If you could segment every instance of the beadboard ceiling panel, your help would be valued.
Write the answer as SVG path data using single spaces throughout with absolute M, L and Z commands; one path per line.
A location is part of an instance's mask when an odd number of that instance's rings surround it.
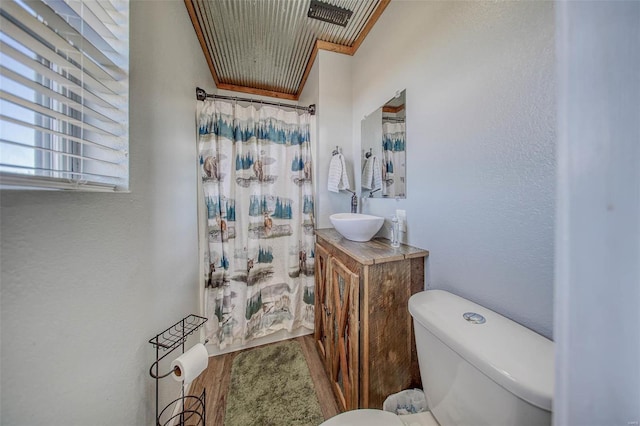
M 311 0 L 184 0 L 215 81 L 218 88 L 296 100 L 301 92 L 318 49 L 325 49 L 353 55 L 390 0 L 322 0 L 326 3 L 350 10 L 354 13 L 345 27 L 307 17 Z

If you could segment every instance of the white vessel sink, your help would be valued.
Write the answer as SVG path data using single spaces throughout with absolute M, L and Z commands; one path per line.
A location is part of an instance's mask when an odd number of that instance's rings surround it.
M 352 241 L 361 242 L 369 241 L 380 229 L 384 222 L 384 218 L 371 215 L 354 213 L 338 213 L 330 215 L 330 220 L 336 230 L 345 238 Z

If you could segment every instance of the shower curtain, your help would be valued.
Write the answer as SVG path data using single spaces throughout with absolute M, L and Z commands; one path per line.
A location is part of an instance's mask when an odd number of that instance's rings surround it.
M 290 332 L 301 327 L 314 329 L 314 228 L 313 224 L 314 202 L 312 188 L 310 134 L 311 115 L 268 106 L 258 108 L 217 100 L 205 100 L 198 117 L 199 164 L 207 226 L 203 250 L 205 269 L 204 310 L 209 320 L 205 325 L 206 338 L 220 349 L 245 345 L 251 340 L 284 329 Z
M 405 181 L 406 172 L 405 137 L 405 122 L 385 122 L 383 117 L 383 151 L 382 178 L 384 187 L 382 193 L 388 197 L 406 196 Z

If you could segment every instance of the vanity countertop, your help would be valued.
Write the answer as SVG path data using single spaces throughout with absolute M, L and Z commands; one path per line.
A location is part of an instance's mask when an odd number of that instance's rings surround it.
M 343 237 L 333 228 L 317 229 L 315 232 L 317 240 L 324 240 L 360 263 L 366 265 L 378 264 L 406 259 L 425 257 L 429 255 L 429 251 L 406 245 L 401 243 L 399 248 L 392 248 L 388 239 L 380 237 L 373 238 L 370 242 L 356 242 L 348 240 Z

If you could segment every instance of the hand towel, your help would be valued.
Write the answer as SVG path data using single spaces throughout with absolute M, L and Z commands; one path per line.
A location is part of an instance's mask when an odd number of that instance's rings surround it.
M 372 190 L 382 189 L 382 171 L 380 163 L 375 155 L 371 158 L 373 159 L 372 164 L 373 174 L 372 178 L 373 182 L 372 186 Z
M 363 167 L 361 179 L 361 186 L 365 189 L 372 190 L 373 172 L 374 174 L 373 167 L 373 162 L 372 160 L 376 157 L 371 157 L 367 158 L 366 157 Z
M 335 192 L 339 192 L 339 190 L 350 189 L 350 185 L 347 173 L 346 168 L 344 157 L 342 154 L 337 154 L 332 157 L 330 164 L 328 179 L 328 191 Z
M 363 169 L 362 178 L 362 187 L 369 190 L 374 191 L 378 189 L 382 189 L 382 171 L 378 157 L 374 155 L 365 160 L 365 164 Z
M 383 153 L 383 158 L 381 168 L 381 178 L 382 182 L 381 193 L 383 195 L 388 195 L 388 188 L 390 183 L 390 179 L 392 179 L 392 173 L 389 173 L 388 168 L 388 164 L 390 160 L 389 154 L 388 150 Z

